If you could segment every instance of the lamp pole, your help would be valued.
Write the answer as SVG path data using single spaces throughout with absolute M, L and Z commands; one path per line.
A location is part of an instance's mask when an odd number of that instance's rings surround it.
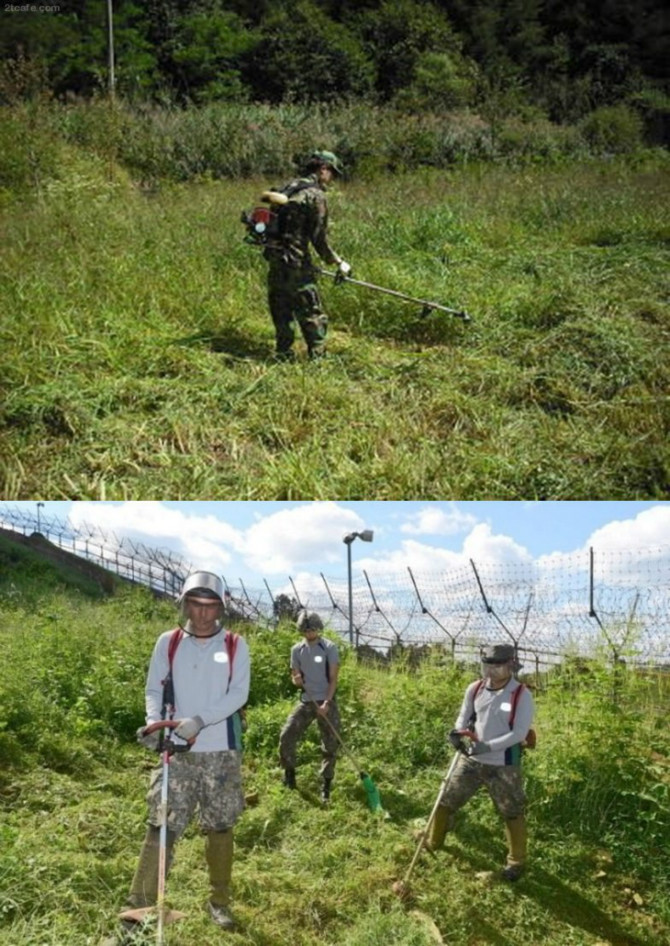
M 352 647 L 354 642 L 353 621 L 353 601 L 352 578 L 352 569 L 351 546 L 357 537 L 363 541 L 372 542 L 374 534 L 372 530 L 364 530 L 361 532 L 353 532 L 344 536 L 343 541 L 347 547 L 348 587 L 348 605 L 349 627 L 349 642 Z
M 37 533 L 41 535 L 40 512 L 40 508 L 45 507 L 43 502 L 36 502 L 37 512 Z
M 115 74 L 114 39 L 113 12 L 112 0 L 107 0 L 108 51 L 108 86 L 110 98 L 114 98 L 116 85 Z

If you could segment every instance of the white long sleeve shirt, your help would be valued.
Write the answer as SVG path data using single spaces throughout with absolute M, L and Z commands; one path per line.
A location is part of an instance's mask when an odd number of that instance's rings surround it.
M 248 699 L 250 679 L 250 659 L 248 646 L 245 640 L 238 636 L 232 671 L 225 642 L 226 630 L 222 629 L 219 633 L 204 640 L 184 634 L 175 651 L 172 669 L 175 698 L 175 720 L 199 716 L 205 723 L 192 748 L 191 752 L 209 752 L 240 748 L 235 742 L 232 719 L 234 713 L 245 705 Z M 169 672 L 168 647 L 173 631 L 167 631 L 158 638 L 150 662 L 145 692 L 147 724 L 160 719 L 163 699 L 163 683 Z
M 476 681 L 468 686 L 455 726 L 456 729 L 472 728 L 470 721 L 474 711 L 476 715 L 474 730 L 479 740 L 488 744 L 491 750 L 475 756 L 476 761 L 489 765 L 501 766 L 518 763 L 521 752 L 517 748 L 525 738 L 532 724 L 534 712 L 534 703 L 530 691 L 525 687 L 519 696 L 512 730 L 509 724 L 512 711 L 512 694 L 522 685 L 513 676 L 502 689 L 494 690 L 482 686 L 474 697 L 480 681 Z

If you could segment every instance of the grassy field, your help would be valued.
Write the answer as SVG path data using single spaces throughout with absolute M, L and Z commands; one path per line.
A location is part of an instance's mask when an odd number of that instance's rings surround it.
M 552 168 L 471 167 L 452 172 L 426 169 L 345 184 L 331 193 L 332 243 L 363 279 L 470 311 L 470 325 L 437 314 L 421 319 L 418 309 L 359 288 L 322 284 L 331 321 L 330 356 L 322 365 L 273 363 L 273 333 L 265 301 L 264 262 L 244 241 L 239 211 L 254 204 L 268 180 L 204 181 L 143 192 L 117 169 L 73 150 L 67 169 L 43 182 L 29 204 L 4 199 L 0 301 L 0 490 L 5 498 L 61 498 L 364 499 L 450 498 L 538 499 L 661 498 L 670 485 L 668 435 L 670 372 L 668 286 L 667 171 L 660 156 Z
M 331 807 L 323 811 L 318 800 L 318 745 L 313 731 L 301 747 L 298 794 L 282 789 L 276 759 L 278 732 L 296 697 L 285 670 L 294 632 L 246 630 L 252 653 L 252 687 L 244 767 L 247 792 L 259 794 L 236 827 L 235 911 L 241 926 L 236 934 L 217 933 L 205 914 L 206 878 L 201 838 L 193 826 L 181 842 L 169 881 L 169 900 L 188 917 L 168 930 L 169 946 L 286 946 L 430 946 L 436 942 L 467 946 L 661 946 L 670 937 L 670 741 L 666 724 L 670 701 L 667 679 L 629 674 L 620 680 L 619 703 L 612 705 L 608 668 L 594 666 L 588 675 L 557 677 L 536 694 L 539 748 L 525 758 L 532 860 L 526 877 L 512 888 L 479 875 L 496 870 L 504 861 L 503 831 L 485 795 L 468 804 L 443 853 L 421 857 L 410 882 L 415 899 L 403 905 L 393 894 L 392 883 L 404 875 L 417 845 L 413 833 L 425 823 L 449 760 L 445 736 L 475 670 L 428 662 L 413 674 L 399 665 L 385 671 L 363 665 L 344 647 L 340 700 L 345 741 L 378 784 L 388 819 L 370 813 L 355 765 L 340 759 Z M 143 676 L 156 635 L 174 623 L 174 609 L 141 591 L 125 591 L 103 600 L 37 560 L 18 563 L 5 556 L 0 584 L 2 662 L 0 666 L 0 946 L 95 946 L 112 927 L 129 885 L 144 830 L 144 791 L 153 758 L 134 743 L 134 731 L 143 721 Z

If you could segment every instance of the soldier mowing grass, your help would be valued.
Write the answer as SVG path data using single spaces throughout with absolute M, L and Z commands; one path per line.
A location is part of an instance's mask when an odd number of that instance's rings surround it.
M 271 205 L 273 221 L 265 242 L 264 256 L 268 263 L 268 300 L 276 336 L 276 357 L 281 360 L 294 360 L 294 321 L 298 322 L 310 358 L 317 358 L 325 354 L 328 319 L 323 309 L 316 283 L 316 271 L 310 258 L 310 243 L 324 262 L 337 265 L 339 273 L 343 276 L 350 274 L 351 268 L 331 247 L 328 241 L 328 211 L 325 191 L 335 176 L 342 173 L 342 164 L 334 153 L 326 151 L 314 151 L 308 160 L 302 176 L 291 181 L 282 188 L 265 192 L 262 199 Z

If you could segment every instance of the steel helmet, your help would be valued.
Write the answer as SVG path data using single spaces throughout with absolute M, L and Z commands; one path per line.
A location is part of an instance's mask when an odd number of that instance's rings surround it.
M 207 571 L 197 571 L 187 577 L 181 592 L 177 600 L 180 604 L 187 596 L 218 599 L 222 604 L 224 595 L 224 588 L 222 579 L 215 574 Z

